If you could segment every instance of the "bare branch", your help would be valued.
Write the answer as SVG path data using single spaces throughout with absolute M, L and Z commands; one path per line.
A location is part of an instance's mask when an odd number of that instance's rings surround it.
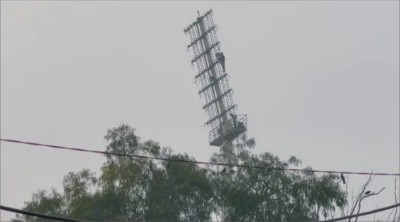
M 368 179 L 364 185 L 363 185 L 359 191 L 359 193 L 355 201 L 350 213 L 350 216 L 353 215 L 358 205 L 358 208 L 359 206 L 358 212 L 360 211 L 361 203 L 361 198 L 362 198 L 364 194 L 366 189 L 370 183 L 373 179 L 372 175 L 372 171 Z M 349 222 L 351 222 L 352 217 L 350 217 L 348 221 Z M 357 217 L 356 216 L 355 221 L 357 221 Z
M 372 192 L 367 194 L 367 192 L 371 192 L 369 191 L 368 191 L 363 194 L 365 196 L 362 196 L 358 203 L 359 207 L 358 208 L 357 214 L 359 214 L 361 209 L 361 204 L 362 200 L 363 200 L 369 197 L 380 194 L 385 188 L 384 186 L 380 191 L 376 192 Z M 358 217 L 356 217 L 354 222 L 356 222 L 358 219 Z
M 366 191 L 368 187 L 373 180 L 375 176 L 373 176 L 372 171 L 368 179 L 363 185 L 359 191 L 359 193 L 355 201 L 351 211 L 350 216 L 354 214 L 354 213 L 357 209 L 357 214 L 359 214 L 361 209 L 361 203 L 365 198 L 377 195 L 381 193 L 385 188 L 384 186 L 381 190 L 380 190 L 377 192 Z M 357 222 L 358 218 L 356 216 L 354 222 Z M 351 222 L 352 217 L 347 220 L 349 221 L 347 222 Z
M 373 221 L 376 221 L 376 213 L 374 213 L 373 216 Z M 379 209 L 379 207 L 377 203 L 376 205 L 376 209 Z
M 396 205 L 398 203 L 397 190 L 397 178 L 395 178 L 395 182 L 394 197 Z M 396 218 L 398 211 L 398 206 L 397 208 L 396 206 L 395 211 L 393 218 L 393 222 L 395 222 L 396 220 Z M 397 221 L 400 221 L 400 214 L 399 217 L 397 219 L 398 219 Z
M 359 202 L 358 203 L 358 207 L 359 205 L 358 209 L 357 214 L 359 214 L 361 209 L 361 203 L 362 199 L 361 198 Z M 358 219 L 358 215 L 356 218 L 355 216 L 355 221 L 353 222 L 356 222 Z
M 382 192 L 385 188 L 384 186 L 381 190 L 376 193 L 375 192 L 368 196 L 377 195 Z
M 386 220 L 387 221 L 389 221 L 393 213 L 393 211 L 391 211 L 388 216 Z M 394 216 L 394 218 L 395 218 L 395 217 Z
M 393 205 L 377 209 L 371 211 L 365 212 L 359 214 L 353 215 L 337 218 L 335 218 L 330 220 L 322 221 L 325 222 L 331 222 L 344 220 L 349 218 L 362 216 L 367 215 L 373 214 L 379 212 L 391 209 L 396 207 L 400 207 L 400 204 L 395 204 Z

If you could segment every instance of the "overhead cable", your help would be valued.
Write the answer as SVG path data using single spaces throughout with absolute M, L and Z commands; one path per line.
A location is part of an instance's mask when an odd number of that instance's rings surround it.
M 5 206 L 0 205 L 0 209 L 3 210 L 22 214 L 32 216 L 59 221 L 67 221 L 80 222 L 84 222 L 81 220 L 79 220 L 61 217 L 46 215 L 41 214 L 33 212 L 22 210 Z M 331 219 L 323 221 L 321 222 L 332 222 L 344 220 L 356 217 L 364 216 L 367 215 L 372 214 L 383 211 L 398 207 L 400 207 L 400 203 L 381 208 L 376 209 L 369 211 L 342 217 L 338 218 Z
M 79 220 L 67 218 L 55 216 L 46 215 L 37 213 L 24 210 L 13 208 L 1 205 L 0 204 L 0 209 L 3 210 L 16 213 L 32 216 L 38 217 L 41 218 L 49 219 L 55 221 L 63 221 L 84 222 L 81 220 Z
M 253 168 L 267 170 L 291 171 L 296 172 L 321 173 L 347 174 L 358 175 L 364 175 L 387 176 L 400 176 L 400 173 L 385 173 L 363 172 L 342 171 L 326 170 L 315 170 L 311 169 L 283 168 L 274 167 L 256 166 L 239 164 L 221 163 L 217 162 L 195 161 L 189 160 L 168 158 L 140 155 L 121 153 L 117 153 L 104 151 L 92 150 L 54 145 L 45 144 L 9 139 L 1 139 L 0 137 L 0 141 L 23 144 L 34 146 L 47 147 L 51 148 L 68 150 L 75 151 L 95 153 L 99 154 L 117 156 L 123 156 L 136 158 L 147 159 L 151 159 L 165 161 L 169 161 L 178 162 L 199 164 L 203 165 L 226 166 L 230 167 Z

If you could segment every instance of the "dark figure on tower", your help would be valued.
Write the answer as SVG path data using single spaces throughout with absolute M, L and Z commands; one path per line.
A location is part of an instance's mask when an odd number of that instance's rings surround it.
M 223 68 L 223 72 L 225 72 L 225 57 L 223 53 L 222 52 L 218 52 L 215 54 L 217 61 L 221 62 L 222 68 Z

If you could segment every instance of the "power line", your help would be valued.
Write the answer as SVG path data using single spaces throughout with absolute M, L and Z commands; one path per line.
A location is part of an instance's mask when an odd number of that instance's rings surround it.
M 323 221 L 321 222 L 331 222 L 343 220 L 356 217 L 363 216 L 371 214 L 378 212 L 384 211 L 390 209 L 397 207 L 400 207 L 400 203 L 393 205 L 369 211 L 357 214 L 346 216 Z
M 255 166 L 239 164 L 221 163 L 217 162 L 195 161 L 181 159 L 177 159 L 158 157 L 139 155 L 120 153 L 114 153 L 105 151 L 91 150 L 79 148 L 68 147 L 56 145 L 43 144 L 39 143 L 22 141 L 18 140 L 8 139 L 1 139 L 0 137 L 0 141 L 23 144 L 34 146 L 48 147 L 51 148 L 68 150 L 73 151 L 86 152 L 107 155 L 122 156 L 145 159 L 149 159 L 165 161 L 170 161 L 188 163 L 192 163 L 204 165 L 225 166 L 234 167 L 249 168 L 253 168 L 267 170 L 276 170 L 285 171 L 319 173 L 333 173 L 337 174 L 344 173 L 342 174 L 363 175 L 390 176 L 400 176 L 400 173 L 387 173 L 359 172 L 345 171 L 323 170 L 302 169 L 290 168 L 279 168 L 275 167 Z
M 79 220 L 61 217 L 45 215 L 33 212 L 18 209 L 0 205 L 0 209 L 3 210 L 22 214 L 42 218 L 60 221 L 64 221 L 83 222 L 82 220 Z M 400 203 L 381 208 L 357 214 L 332 219 L 323 221 L 321 222 L 333 222 L 352 218 L 357 217 L 363 216 L 383 211 L 391 209 L 396 207 L 400 207 Z
M 69 221 L 78 222 L 82 221 L 83 222 L 82 220 L 79 220 L 67 218 L 55 216 L 46 215 L 37 213 L 24 210 L 13 208 L 5 206 L 0 205 L 0 209 L 3 210 L 12 212 L 26 215 L 33 216 L 37 217 L 42 218 L 59 221 Z

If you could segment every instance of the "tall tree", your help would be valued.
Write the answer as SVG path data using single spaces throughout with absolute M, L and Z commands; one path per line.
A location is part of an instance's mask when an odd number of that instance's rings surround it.
M 287 161 L 283 161 L 270 153 L 253 154 L 251 150 L 255 145 L 255 141 L 243 135 L 232 144 L 221 147 L 221 151 L 212 155 L 211 162 L 222 162 L 252 166 L 262 166 L 266 169 L 247 167 L 216 167 L 211 165 L 204 167 L 194 163 L 195 159 L 185 154 L 173 154 L 170 148 L 161 148 L 159 144 L 151 140 L 142 143 L 132 127 L 125 124 L 107 131 L 105 138 L 108 143 L 106 151 L 120 155 L 107 155 L 107 161 L 103 164 L 99 178 L 87 168 L 76 173 L 70 172 L 63 179 L 63 192 L 59 193 L 53 189 L 49 191 L 41 190 L 34 194 L 32 200 L 26 203 L 25 210 L 46 214 L 87 220 L 116 221 L 134 221 L 139 220 L 156 221 L 160 220 L 177 221 L 203 221 L 212 220 L 215 216 L 224 221 L 248 221 L 261 220 L 265 221 L 302 220 L 316 220 L 321 215 L 331 212 L 347 203 L 344 193 L 339 186 L 340 178 L 330 174 L 319 176 L 309 173 L 295 173 L 284 170 L 290 166 L 299 166 L 302 162 L 293 156 Z M 157 160 L 149 158 L 135 158 L 127 155 L 141 155 L 171 159 L 173 161 Z M 41 221 L 41 219 L 18 215 L 18 219 L 25 221 Z M 193 161 L 192 163 L 181 161 Z
M 320 213 L 324 214 L 335 211 L 336 207 L 341 207 L 346 204 L 346 198 L 345 194 L 338 185 L 339 177 L 335 175 L 329 174 L 318 177 L 311 173 L 295 173 L 283 170 L 292 165 L 297 166 L 301 164 L 300 160 L 293 156 L 287 161 L 282 161 L 277 157 L 267 152 L 256 155 L 251 153 L 251 149 L 256 145 L 254 139 L 247 139 L 245 133 L 233 144 L 227 144 L 221 148 L 220 153 L 213 155 L 211 159 L 214 162 L 220 162 L 225 161 L 247 166 L 265 167 L 263 169 L 252 167 L 229 167 L 214 173 L 212 179 L 218 198 L 218 211 L 222 220 L 233 221 L 261 221 L 304 220 L 318 220 Z

